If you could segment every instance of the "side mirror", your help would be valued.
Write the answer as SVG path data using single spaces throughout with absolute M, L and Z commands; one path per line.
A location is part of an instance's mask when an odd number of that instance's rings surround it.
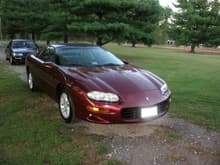
M 127 65 L 128 64 L 130 63 L 124 59 L 121 60 Z

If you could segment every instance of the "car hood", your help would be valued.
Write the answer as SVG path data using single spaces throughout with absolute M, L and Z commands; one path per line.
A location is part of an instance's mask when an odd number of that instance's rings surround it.
M 158 90 L 164 82 L 159 78 L 151 73 L 131 65 L 124 65 L 123 66 L 119 66 L 97 67 L 81 67 L 77 68 L 65 67 L 65 72 L 72 78 L 80 82 L 85 88 L 88 91 L 96 90 L 106 92 L 110 92 L 118 94 L 122 94 L 137 93 L 152 90 Z
M 13 52 L 18 53 L 31 53 L 36 51 L 36 49 L 24 48 L 17 48 L 15 49 L 16 48 L 12 49 Z

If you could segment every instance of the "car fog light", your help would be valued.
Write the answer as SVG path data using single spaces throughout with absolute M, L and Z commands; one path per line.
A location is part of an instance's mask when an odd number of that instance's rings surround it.
M 17 53 L 13 52 L 12 55 L 15 56 L 23 56 L 23 54 L 21 53 Z

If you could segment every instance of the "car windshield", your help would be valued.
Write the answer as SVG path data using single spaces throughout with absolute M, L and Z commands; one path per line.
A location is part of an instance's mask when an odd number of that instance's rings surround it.
M 37 48 L 36 45 L 33 41 L 13 41 L 12 44 L 12 48 L 16 48 L 14 49 L 19 48 L 25 48 L 36 49 Z
M 56 52 L 56 53 L 58 57 L 58 62 L 60 65 L 67 66 L 83 66 L 88 67 L 115 66 L 123 65 L 124 63 L 119 59 L 111 53 L 108 51 L 99 47 L 86 47 L 78 48 L 68 47 L 66 48 L 58 48 Z

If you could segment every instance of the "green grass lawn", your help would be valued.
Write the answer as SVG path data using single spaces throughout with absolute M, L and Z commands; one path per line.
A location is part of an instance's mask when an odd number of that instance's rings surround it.
M 104 138 L 93 135 L 87 135 L 81 130 L 75 131 L 71 131 L 73 126 L 65 124 L 60 118 L 57 107 L 47 96 L 39 92 L 33 93 L 28 90 L 26 82 L 21 81 L 16 74 L 8 70 L 4 63 L 0 63 L 0 164 L 58 164 L 90 164 L 121 164 L 118 162 L 106 160 L 105 156 L 108 152 L 107 148 L 102 143 Z M 198 124 L 213 130 L 220 131 L 220 56 L 201 55 L 177 52 L 172 50 L 151 48 L 134 48 L 110 44 L 105 47 L 123 58 L 134 64 L 149 70 L 155 73 L 166 80 L 172 92 L 172 103 L 170 113 L 194 123 Z
M 110 44 L 105 47 L 113 52 L 118 56 L 125 59 L 131 63 L 149 70 L 163 78 L 167 82 L 169 86 L 172 91 L 172 102 L 170 112 L 175 115 L 179 117 L 183 118 L 189 121 L 206 127 L 215 130 L 220 130 L 220 56 L 204 55 L 186 53 L 178 52 L 174 50 L 163 49 L 153 48 L 133 48 L 126 46 L 119 46 L 115 44 Z
M 45 95 L 39 92 L 33 93 L 29 91 L 26 83 L 19 79 L 16 74 L 8 70 L 4 63 L 0 63 L 0 164 L 9 165 L 20 165 L 24 164 L 37 165 L 42 164 L 61 165 L 76 165 L 81 164 L 85 165 L 96 164 L 114 165 L 119 164 L 113 160 L 106 159 L 107 150 L 102 143 L 103 137 L 93 135 L 89 136 L 81 128 L 77 131 L 71 131 L 75 128 L 70 125 L 66 125 L 60 117 L 56 104 Z M 101 146 L 101 154 L 99 147 Z M 105 148 L 104 153 L 102 148 Z

